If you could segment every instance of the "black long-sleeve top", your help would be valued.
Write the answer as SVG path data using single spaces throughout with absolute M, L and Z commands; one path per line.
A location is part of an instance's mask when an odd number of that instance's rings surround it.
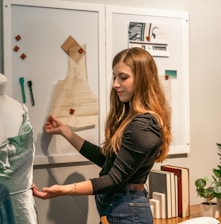
M 122 141 L 120 149 L 117 155 L 114 154 L 105 156 L 101 153 L 101 148 L 85 140 L 81 148 L 80 153 L 93 162 L 102 168 L 99 174 L 99 177 L 91 179 L 93 188 L 93 194 L 98 194 L 106 192 L 118 191 L 128 183 L 140 184 L 144 184 L 146 181 L 151 169 L 153 166 L 155 159 L 159 152 L 160 147 L 162 142 L 162 132 L 160 127 L 157 121 L 154 116 L 149 113 L 140 114 L 133 118 L 131 122 L 128 124 L 123 133 Z

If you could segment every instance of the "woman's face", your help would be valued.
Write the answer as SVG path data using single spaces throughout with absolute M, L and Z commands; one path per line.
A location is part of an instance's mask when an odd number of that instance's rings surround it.
M 116 64 L 113 69 L 113 87 L 116 91 L 120 101 L 124 103 L 130 102 L 132 98 L 134 91 L 134 75 L 130 67 L 123 62 L 120 62 Z

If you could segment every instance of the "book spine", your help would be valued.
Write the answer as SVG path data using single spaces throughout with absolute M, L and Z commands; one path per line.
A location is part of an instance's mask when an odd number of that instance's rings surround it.
M 181 171 L 175 168 L 168 167 L 164 166 L 161 166 L 161 170 L 168 171 L 168 172 L 172 172 L 177 176 L 176 180 L 177 178 L 177 187 L 178 193 L 177 191 L 178 200 L 177 198 L 178 206 L 178 215 L 179 217 L 183 217 L 183 213 L 182 198 L 182 182 Z

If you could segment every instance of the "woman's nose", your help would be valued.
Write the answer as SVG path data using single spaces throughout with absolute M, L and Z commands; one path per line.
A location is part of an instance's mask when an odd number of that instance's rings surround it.
M 113 88 L 118 88 L 120 85 L 117 79 L 118 78 L 115 78 L 113 84 Z

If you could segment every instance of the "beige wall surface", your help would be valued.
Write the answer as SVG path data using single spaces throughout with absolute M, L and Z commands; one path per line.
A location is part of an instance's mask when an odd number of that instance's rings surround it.
M 221 46 L 220 39 L 221 41 L 221 15 L 219 11 L 221 7 L 221 0 L 215 0 L 211 1 L 205 0 L 145 0 L 126 0 L 128 1 L 108 0 L 104 1 L 100 0 L 86 1 L 81 0 L 81 2 L 99 3 L 117 5 L 143 7 L 158 9 L 181 10 L 189 11 L 190 55 L 190 125 L 190 153 L 187 157 L 167 159 L 163 164 L 173 164 L 190 168 L 190 203 L 195 204 L 202 201 L 197 196 L 194 185 L 194 180 L 199 177 L 211 175 L 211 169 L 219 163 L 215 142 L 221 142 L 221 121 L 220 117 L 221 111 L 221 106 L 220 102 L 221 90 L 220 86 L 221 80 L 221 62 L 220 58 Z M 49 201 L 36 200 L 39 216 L 40 224 L 50 224 L 71 223 L 82 224 L 86 223 L 91 224 L 98 224 L 98 219 L 94 202 L 93 196 L 79 198 L 53 199 Z M 40 187 L 57 182 L 63 183 L 68 180 L 69 182 L 73 178 L 86 179 L 97 176 L 98 170 L 96 166 L 87 164 L 72 164 L 71 166 L 59 167 L 40 167 L 34 170 L 34 180 Z M 69 221 L 63 222 L 61 217 L 65 218 L 69 216 Z M 158 168 L 161 164 L 156 164 L 154 168 Z

